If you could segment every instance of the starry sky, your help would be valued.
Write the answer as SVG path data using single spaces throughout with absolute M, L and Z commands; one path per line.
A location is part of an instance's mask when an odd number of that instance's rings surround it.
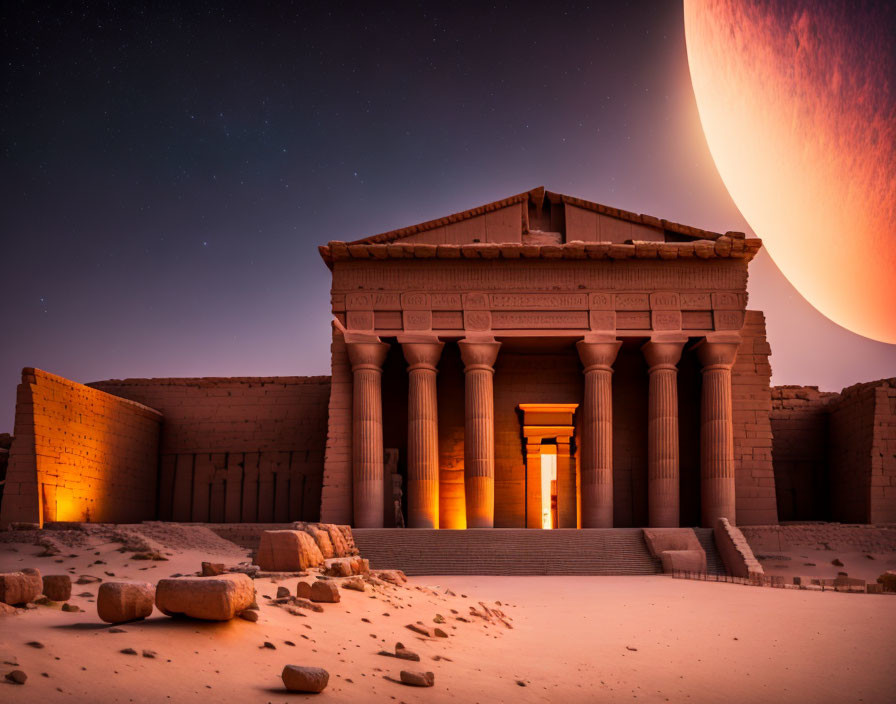
M 9 0 L 0 9 L 0 136 L 3 152 L 0 192 L 0 432 L 12 431 L 15 390 L 23 366 L 34 366 L 83 382 L 115 377 L 328 374 L 329 363 L 328 272 L 315 246 L 332 239 L 349 240 L 449 214 L 542 185 L 560 192 L 709 229 L 750 231 L 719 178 L 703 136 L 689 77 L 681 6 L 677 2 L 552 3 L 289 3 L 113 2 L 57 5 Z M 827 390 L 896 373 L 896 347 L 856 336 L 824 318 L 798 295 L 763 252 L 751 266 L 750 307 L 767 311 L 775 383 L 816 384 Z

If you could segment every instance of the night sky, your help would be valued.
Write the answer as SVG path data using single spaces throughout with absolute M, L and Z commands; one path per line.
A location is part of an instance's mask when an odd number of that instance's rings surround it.
M 2 171 L 0 175 L 0 432 L 12 430 L 15 389 L 22 366 L 34 366 L 80 381 L 133 376 L 296 375 L 329 373 L 329 274 L 315 247 L 332 239 L 354 239 L 467 209 L 541 185 L 564 193 L 713 230 L 749 230 L 717 174 L 702 133 L 688 73 L 681 6 L 663 0 L 652 3 L 607 3 L 469 4 L 280 3 L 275 10 L 258 3 L 113 3 L 51 6 L 36 2 L 4 2 L 0 14 Z M 816 384 L 827 390 L 896 373 L 896 348 L 851 334 L 819 315 L 793 289 L 763 252 L 751 266 L 750 307 L 767 311 L 775 383 Z

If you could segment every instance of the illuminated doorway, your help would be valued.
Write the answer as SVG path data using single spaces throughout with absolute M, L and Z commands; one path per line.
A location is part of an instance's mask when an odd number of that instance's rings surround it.
M 542 529 L 578 527 L 578 483 L 574 436 L 574 414 L 579 404 L 520 404 L 522 437 L 525 455 L 525 486 L 524 511 L 526 528 Z

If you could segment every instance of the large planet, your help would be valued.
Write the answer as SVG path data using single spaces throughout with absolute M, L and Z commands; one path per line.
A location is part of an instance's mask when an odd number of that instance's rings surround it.
M 817 0 L 684 0 L 684 20 L 689 68 L 700 119 L 714 162 L 735 204 L 786 277 L 811 304 L 836 323 L 866 337 L 896 343 L 896 3 L 828 2 Z

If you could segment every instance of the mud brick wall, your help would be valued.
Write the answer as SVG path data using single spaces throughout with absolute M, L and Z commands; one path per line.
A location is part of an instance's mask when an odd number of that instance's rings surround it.
M 17 392 L 15 432 L 0 515 L 0 527 L 15 521 L 35 522 L 60 521 L 131 522 L 154 518 L 161 414 L 147 407 L 37 369 L 25 368 Z
M 839 393 L 821 392 L 817 387 L 779 386 L 771 388 L 772 398 L 771 422 L 773 435 L 773 458 L 779 519 L 783 521 L 806 520 L 825 520 L 830 518 L 828 438 L 830 405 L 839 398 Z
M 747 310 L 742 334 L 742 340 L 732 372 L 732 390 L 734 434 L 737 525 L 750 525 L 776 523 L 778 519 L 772 452 L 772 432 L 770 416 L 772 406 L 770 386 L 771 368 L 769 361 L 771 351 L 766 336 L 765 320 L 763 312 Z
M 832 518 L 839 521 L 880 523 L 896 521 L 896 379 L 886 379 L 852 386 L 841 391 L 840 398 L 831 406 L 830 421 L 830 442 Z
M 159 520 L 229 522 L 280 522 L 317 519 L 319 515 L 330 384 L 330 377 L 236 377 L 214 378 L 129 379 L 94 382 L 89 386 L 157 408 L 164 415 L 161 436 L 158 500 Z
M 352 374 L 343 335 L 334 326 L 331 347 L 331 380 L 327 402 L 328 418 L 326 429 L 325 454 L 320 511 L 320 521 L 342 524 L 351 524 L 353 515 L 352 496 Z

